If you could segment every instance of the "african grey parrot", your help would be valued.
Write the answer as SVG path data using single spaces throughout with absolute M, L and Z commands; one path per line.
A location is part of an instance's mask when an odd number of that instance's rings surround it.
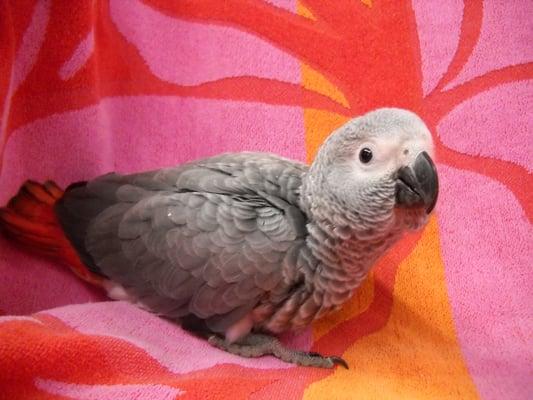
M 51 181 L 42 185 L 28 181 L 16 197 L 0 213 L 0 224 L 8 235 L 29 246 L 70 263 L 81 277 L 104 287 L 113 299 L 126 299 L 166 318 L 180 322 L 185 327 L 208 339 L 211 344 L 236 354 L 252 357 L 272 354 L 287 362 L 320 367 L 347 366 L 341 358 L 287 349 L 271 335 L 304 327 L 347 301 L 379 258 L 405 231 L 423 228 L 437 200 L 438 178 L 432 158 L 433 146 L 430 132 L 419 117 L 406 110 L 388 108 L 374 111 L 353 119 L 332 133 L 320 149 L 311 166 L 269 154 L 247 152 L 221 155 L 170 168 L 130 175 L 108 174 L 87 182 L 73 184 L 64 192 Z

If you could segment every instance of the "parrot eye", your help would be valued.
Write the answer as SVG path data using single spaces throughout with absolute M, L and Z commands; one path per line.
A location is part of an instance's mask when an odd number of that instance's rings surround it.
M 359 154 L 359 159 L 363 164 L 367 164 L 368 163 L 372 160 L 373 155 L 371 150 L 370 149 L 365 147 L 366 148 L 361 149 L 360 153 Z

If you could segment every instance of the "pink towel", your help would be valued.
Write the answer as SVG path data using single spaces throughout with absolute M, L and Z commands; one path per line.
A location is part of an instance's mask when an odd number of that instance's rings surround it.
M 526 0 L 490 1 L 304 0 L 100 0 L 3 0 L 0 7 L 0 204 L 4 204 L 25 179 L 52 179 L 63 185 L 111 171 L 130 172 L 163 167 L 226 151 L 259 150 L 310 162 L 326 135 L 349 118 L 381 106 L 407 107 L 421 115 L 434 133 L 442 192 L 435 216 L 422 234 L 405 238 L 381 262 L 346 307 L 301 333 L 283 338 L 290 346 L 341 355 L 350 363 L 352 369 L 320 370 L 289 365 L 269 357 L 246 359 L 227 354 L 185 333 L 181 328 L 125 303 L 107 301 L 102 293 L 77 279 L 64 267 L 27 254 L 0 238 L 0 399 L 57 398 L 96 399 L 272 399 L 399 399 L 527 399 L 533 395 L 533 234 L 533 158 L 533 2 Z

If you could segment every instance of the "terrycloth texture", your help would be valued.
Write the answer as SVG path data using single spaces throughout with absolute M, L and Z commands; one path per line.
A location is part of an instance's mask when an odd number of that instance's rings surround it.
M 407 237 L 379 263 L 372 276 L 342 310 L 287 341 L 294 346 L 344 356 L 352 369 L 320 370 L 290 366 L 270 358 L 244 359 L 221 352 L 167 322 L 125 303 L 105 301 L 103 294 L 81 282 L 65 268 L 30 256 L 0 238 L 0 361 L 0 398 L 153 399 L 243 399 L 356 399 L 527 399 L 533 395 L 533 241 L 531 223 L 533 215 L 533 116 L 533 1 L 482 1 L 312 0 L 238 0 L 168 1 L 164 0 L 38 1 L 0 1 L 0 101 L 2 169 L 0 179 L 0 203 L 5 203 L 25 179 L 53 179 L 63 185 L 114 170 L 130 172 L 170 165 L 224 151 L 261 150 L 308 161 L 329 132 L 350 117 L 380 106 L 399 106 L 419 112 L 435 134 L 442 188 L 436 215 L 422 235 Z

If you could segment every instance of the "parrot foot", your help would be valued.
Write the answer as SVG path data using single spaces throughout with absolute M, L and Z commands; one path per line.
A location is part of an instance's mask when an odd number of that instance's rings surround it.
M 241 356 L 253 358 L 268 355 L 272 355 L 283 361 L 299 365 L 323 368 L 332 368 L 339 364 L 348 370 L 348 365 L 346 361 L 339 357 L 335 356 L 324 356 L 318 353 L 293 350 L 286 347 L 276 338 L 272 336 L 261 334 L 249 334 L 238 342 L 230 343 L 218 336 L 212 335 L 208 338 L 208 342 L 212 345 L 227 352 Z

